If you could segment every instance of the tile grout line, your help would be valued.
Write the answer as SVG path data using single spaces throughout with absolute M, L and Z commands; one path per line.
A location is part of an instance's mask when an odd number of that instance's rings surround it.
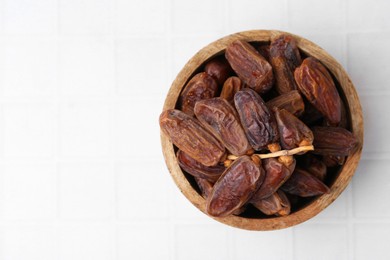
M 111 169 L 112 179 L 113 183 L 112 184 L 112 213 L 111 220 L 112 248 L 113 259 L 119 259 L 118 252 L 118 221 L 118 196 L 117 192 L 118 188 L 118 178 L 116 169 L 115 144 L 115 136 L 114 132 L 115 126 L 115 114 L 116 94 L 118 88 L 117 77 L 117 46 L 116 23 L 116 19 L 117 1 L 110 1 L 109 34 L 108 32 L 109 39 L 112 45 L 113 73 L 113 85 L 110 89 L 109 96 L 109 118 L 110 122 L 109 135 L 110 144 L 109 149 Z
M 60 239 L 61 207 L 62 203 L 61 196 L 61 182 L 60 167 L 60 163 L 61 131 L 61 104 L 60 100 L 61 86 L 61 54 L 60 56 L 61 48 L 61 14 L 60 10 L 61 6 L 61 1 L 57 0 L 57 32 L 56 36 L 57 50 L 57 73 L 56 78 L 57 82 L 56 87 L 55 100 L 57 109 L 56 110 L 57 114 L 56 118 L 55 145 L 54 149 L 55 157 L 56 181 L 56 193 L 57 197 L 56 204 L 56 219 L 55 223 L 56 229 L 56 244 L 57 248 L 56 253 L 56 257 L 59 258 L 60 254 L 61 243 Z
M 165 35 L 166 43 L 168 48 L 168 55 L 165 56 L 167 64 L 169 61 L 169 72 L 168 74 L 172 81 L 174 78 L 173 72 L 174 70 L 174 60 L 173 56 L 174 50 L 174 42 L 173 38 L 174 34 L 173 26 L 174 4 L 174 0 L 169 0 L 165 10 L 166 14 L 165 27 Z M 177 241 L 177 228 L 173 217 L 174 213 L 173 206 L 174 208 L 173 201 L 173 195 L 172 190 L 167 189 L 168 195 L 168 201 L 170 201 L 168 208 L 168 218 L 167 222 L 169 227 L 170 232 L 169 237 L 170 241 L 169 245 L 170 245 L 169 251 L 171 259 L 178 259 L 177 252 L 175 245 Z M 166 167 L 165 162 L 163 163 L 164 167 Z M 167 80 L 167 82 L 172 83 Z M 173 181 L 172 179 L 169 181 Z M 169 85 L 168 88 L 169 91 Z

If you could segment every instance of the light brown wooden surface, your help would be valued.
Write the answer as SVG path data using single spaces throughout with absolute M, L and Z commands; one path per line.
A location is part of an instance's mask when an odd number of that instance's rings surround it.
M 358 96 L 352 83 L 346 72 L 338 62 L 321 48 L 310 41 L 293 34 L 297 42 L 298 48 L 309 56 L 317 58 L 329 69 L 339 82 L 343 91 L 349 108 L 351 120 L 351 129 L 357 138 L 359 143 L 355 151 L 348 158 L 345 163 L 339 176 L 330 188 L 330 193 L 321 196 L 310 204 L 302 209 L 287 216 L 264 219 L 250 219 L 236 216 L 232 216 L 221 218 L 213 218 L 218 221 L 234 227 L 250 230 L 270 230 L 286 228 L 303 222 L 315 216 L 335 200 L 348 185 L 358 165 L 361 156 L 363 143 L 363 133 L 364 129 L 363 122 L 362 110 Z M 193 56 L 187 63 L 177 76 L 172 85 L 167 95 L 164 105 L 163 110 L 174 108 L 180 93 L 183 87 L 193 74 L 195 70 L 207 60 L 214 56 L 223 52 L 227 45 L 234 40 L 241 39 L 247 41 L 268 42 L 272 37 L 285 32 L 264 30 L 253 30 L 229 35 L 214 42 L 205 47 Z M 161 140 L 162 148 L 166 164 L 173 179 L 178 187 L 188 200 L 200 210 L 206 214 L 205 207 L 205 201 L 192 187 L 184 175 L 179 166 L 176 159 L 173 146 L 168 137 L 161 133 Z

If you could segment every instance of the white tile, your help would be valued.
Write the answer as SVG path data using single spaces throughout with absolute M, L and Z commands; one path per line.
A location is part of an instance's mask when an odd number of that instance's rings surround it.
M 64 38 L 60 43 L 60 80 L 61 94 L 67 96 L 107 96 L 114 85 L 114 45 L 112 41 L 105 37 L 76 37 L 74 38 Z
M 217 39 L 218 38 L 210 36 L 202 37 L 177 37 L 173 38 L 173 54 L 172 52 L 173 60 L 173 75 L 172 73 L 173 79 L 179 73 L 187 62 L 200 50 Z
M 353 188 L 354 215 L 357 217 L 390 217 L 390 210 L 386 203 L 379 203 L 390 200 L 390 195 L 388 191 L 390 187 L 390 176 L 387 174 L 383 174 L 390 171 L 390 166 L 387 160 L 362 160 L 356 173 L 353 179 Z
M 4 16 L 3 12 L 0 12 L 0 32 L 3 33 L 4 31 Z M 4 6 L 5 4 L 3 0 L 2 2 L 1 0 L 0 5 L 1 10 L 4 10 Z
M 151 38 L 125 39 L 121 38 L 116 41 L 116 67 L 117 91 L 118 95 L 134 96 L 136 95 L 145 96 L 146 90 L 149 95 L 162 95 L 169 86 L 167 80 L 167 74 L 170 69 L 167 63 L 168 50 L 168 46 L 163 38 Z
M 169 193 L 168 201 L 169 211 L 169 216 L 181 221 L 189 221 L 192 223 L 204 223 L 211 224 L 209 223 L 215 224 L 216 222 L 207 215 L 201 211 L 188 200 L 180 190 L 171 176 L 165 164 L 160 170 L 161 174 L 166 177 L 165 184 Z
M 346 53 L 345 49 L 347 36 L 343 33 L 317 33 L 319 32 L 313 33 L 304 33 L 300 35 L 316 44 L 323 49 L 339 62 L 343 66 L 345 70 L 347 69 L 346 58 Z
M 322 260 L 333 259 L 347 259 L 348 253 L 347 232 L 346 225 L 340 224 L 307 224 L 300 225 L 294 228 L 294 251 L 295 249 L 294 259 L 306 260 L 305 259 L 311 260 L 314 259 Z
M 3 105 L 4 109 L 4 153 L 6 158 L 17 157 L 48 158 L 52 156 L 54 151 L 55 139 L 54 129 L 56 122 L 56 108 L 53 104 L 35 103 L 28 104 L 14 103 L 7 103 Z
M 64 157 L 69 157 L 73 158 L 78 157 L 101 157 L 109 155 L 110 147 L 110 105 L 100 102 L 96 102 L 94 103 L 66 103 L 62 104 L 60 114 L 60 155 Z
M 387 119 L 387 114 L 383 111 L 390 111 L 390 102 L 388 102 L 390 95 L 360 95 L 360 99 L 363 110 L 364 118 L 364 139 L 363 154 L 367 154 L 373 152 L 379 153 L 384 152 L 390 152 L 390 139 L 388 138 L 388 134 L 390 130 L 390 125 Z
M 224 1 L 220 0 L 213 1 L 201 0 L 196 1 L 188 0 L 173 0 L 173 4 L 172 8 L 173 16 L 172 20 L 173 28 L 174 33 L 179 34 L 199 34 L 203 35 L 208 34 L 213 34 L 217 33 L 220 34 L 224 33 L 225 15 L 225 8 Z
M 383 50 L 386 50 L 390 44 L 390 33 L 371 33 L 369 34 L 350 34 L 348 40 L 348 71 L 355 86 L 360 90 L 366 91 L 375 90 L 387 90 L 388 76 L 390 72 L 390 66 L 388 62 L 390 58 L 390 53 Z
M 290 259 L 291 255 L 290 251 L 291 237 L 291 229 L 287 229 L 274 231 L 260 232 L 254 232 L 242 230 L 235 229 L 232 234 L 233 236 L 235 247 L 235 253 L 236 259 L 264 259 L 275 260 Z M 261 253 L 259 253 L 259 248 L 261 248 Z
M 385 260 L 389 259 L 390 255 L 388 248 L 388 240 L 390 232 L 390 225 L 387 223 L 372 223 L 368 224 L 356 224 L 354 229 L 355 233 L 355 259 L 358 260 L 372 259 L 381 260 Z
M 202 222 L 206 222 L 210 220 L 210 217 L 205 214 L 201 211 L 188 200 L 180 191 L 172 179 L 169 189 L 171 190 L 169 195 L 171 199 L 169 200 L 171 211 L 170 215 L 179 220 L 189 220 L 195 223 Z
M 51 96 L 56 93 L 57 85 L 57 43 L 56 39 L 44 38 L 18 37 L 7 37 L 4 43 L 4 55 L 3 90 L 5 96 L 14 97 L 22 97 Z
M 309 2 L 305 0 L 292 0 L 288 1 L 289 13 L 289 19 L 290 25 L 293 30 L 302 31 L 308 30 L 317 32 L 318 31 L 335 31 L 339 30 L 343 28 L 344 20 L 345 13 L 343 7 L 343 0 L 318 1 L 314 2 Z
M 369 0 L 361 0 L 357 1 L 349 0 L 348 3 L 347 15 L 348 29 L 355 31 L 379 31 L 388 30 L 390 27 L 390 21 L 388 18 L 388 11 L 390 7 L 390 2 L 385 0 L 378 0 L 374 3 Z
M 126 0 L 116 0 L 115 16 L 116 20 L 116 32 L 119 34 L 162 34 L 165 30 L 165 23 L 167 18 L 167 6 L 170 2 L 166 1 L 140 0 L 127 1 Z
M 144 223 L 135 223 L 126 225 L 124 224 L 117 226 L 117 232 L 116 236 L 117 242 L 117 260 L 140 259 L 172 259 L 171 246 L 173 242 L 171 229 L 167 222 L 159 221 L 149 221 Z
M 41 260 L 50 260 L 57 259 L 57 235 L 55 226 L 43 225 L 7 225 L 2 228 L 2 244 L 1 259 L 18 259 Z
M 3 166 L 2 175 L 3 212 L 4 218 L 10 220 L 51 219 L 56 217 L 57 196 L 56 187 L 56 168 L 54 164 L 7 164 Z
M 94 34 L 99 33 L 110 33 L 110 23 L 111 19 L 110 15 L 111 11 L 111 5 L 112 1 L 106 0 L 101 0 L 97 1 L 91 0 L 59 0 L 60 12 L 60 27 L 61 33 L 77 33 L 86 34 L 90 33 Z
M 68 260 L 68 259 L 77 260 L 83 260 L 87 259 L 102 260 L 114 259 L 114 247 L 113 249 L 114 232 L 112 226 L 108 224 L 81 224 L 64 225 L 59 228 L 59 251 L 58 249 L 59 259 Z
M 176 241 L 176 255 L 178 260 L 205 259 L 227 259 L 229 255 L 227 247 L 228 245 L 228 230 L 226 227 L 214 225 L 197 225 L 177 225 L 175 237 Z M 207 247 L 199 246 L 200 245 L 212 245 L 212 249 Z
M 1 103 L 0 106 L 0 157 L 3 161 L 4 157 L 4 146 L 5 142 L 4 127 L 5 129 L 4 112 L 3 106 Z M 0 86 L 0 90 L 1 92 L 1 88 Z M 0 74 L 1 76 L 1 71 Z
M 160 172 L 150 172 L 148 165 L 161 165 L 153 161 L 139 161 L 125 164 L 121 163 L 117 164 L 116 171 L 116 178 L 117 186 L 116 191 L 118 219 L 147 219 L 166 218 L 168 215 L 168 192 L 166 182 L 171 181 L 169 176 L 162 171 Z
M 272 2 L 264 0 L 256 1 L 249 0 L 239 1 L 236 0 L 231 2 L 229 10 L 229 25 L 232 32 L 236 32 L 255 29 L 276 29 L 283 30 L 286 26 L 287 9 L 286 5 L 286 1 L 282 0 L 272 1 Z
M 109 219 L 112 215 L 112 206 L 114 195 L 114 179 L 111 164 L 107 163 L 61 163 L 59 166 L 60 190 L 60 214 L 63 219 Z
M 3 5 L 4 9 L 2 10 L 4 17 L 4 31 L 7 33 L 19 33 L 23 34 L 40 33 L 55 33 L 57 29 L 57 0 L 42 0 L 38 1 L 20 0 L 6 0 Z
M 114 127 L 115 151 L 116 156 L 128 158 L 136 156 L 139 157 L 148 157 L 152 158 L 161 155 L 160 130 L 158 120 L 162 107 L 161 100 L 157 101 L 155 99 L 147 97 L 139 97 L 141 98 L 116 102 L 114 116 L 115 120 Z
M 169 216 L 174 218 L 179 221 L 184 222 L 197 223 L 217 225 L 222 225 L 203 212 L 194 205 L 191 202 L 180 190 L 170 175 L 170 174 L 166 167 L 161 171 L 167 179 L 166 182 L 167 188 L 169 192 L 169 202 L 168 200 L 169 208 Z

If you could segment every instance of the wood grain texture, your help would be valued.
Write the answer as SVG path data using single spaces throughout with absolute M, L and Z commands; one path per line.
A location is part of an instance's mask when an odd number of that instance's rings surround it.
M 225 224 L 242 229 L 253 230 L 272 230 L 285 228 L 293 226 L 303 222 L 315 216 L 332 203 L 348 185 L 352 178 L 358 165 L 362 152 L 364 128 L 361 104 L 354 86 L 346 72 L 338 62 L 324 50 L 310 41 L 296 35 L 291 34 L 296 40 L 298 46 L 302 52 L 319 60 L 326 66 L 335 77 L 340 84 L 345 96 L 346 105 L 352 113 L 350 113 L 352 131 L 358 139 L 358 145 L 355 150 L 347 159 L 338 177 L 330 188 L 330 193 L 319 197 L 307 206 L 287 216 L 262 219 L 252 219 L 235 216 L 232 216 L 214 219 Z M 174 108 L 180 93 L 182 89 L 197 69 L 207 60 L 223 52 L 228 44 L 235 40 L 240 39 L 250 42 L 254 41 L 259 42 L 269 42 L 271 38 L 285 32 L 270 30 L 253 30 L 238 33 L 227 36 L 216 41 L 203 48 L 190 59 L 177 76 L 172 84 L 165 101 L 163 110 Z M 181 170 L 176 159 L 173 146 L 168 137 L 161 133 L 161 139 L 162 149 L 167 166 L 172 177 L 176 184 L 187 199 L 200 210 L 206 214 L 205 208 L 206 204 L 204 200 L 192 187 Z

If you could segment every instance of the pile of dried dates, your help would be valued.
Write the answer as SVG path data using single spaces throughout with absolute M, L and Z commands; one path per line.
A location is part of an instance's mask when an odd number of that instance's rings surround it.
M 332 169 L 338 168 L 353 151 L 357 144 L 357 138 L 348 130 L 349 124 L 348 113 L 336 87 L 337 83 L 324 65 L 313 57 L 308 57 L 299 50 L 293 37 L 289 35 L 279 35 L 271 39 L 271 43 L 248 42 L 237 40 L 228 45 L 224 54 L 213 58 L 205 63 L 184 87 L 175 109 L 164 110 L 159 118 L 161 128 L 177 148 L 177 160 L 183 171 L 192 176 L 196 187 L 205 199 L 207 214 L 216 217 L 222 217 L 230 215 L 245 215 L 246 211 L 257 211 L 260 216 L 270 215 L 283 216 L 290 214 L 301 200 L 327 193 L 333 177 L 329 173 L 337 174 Z

